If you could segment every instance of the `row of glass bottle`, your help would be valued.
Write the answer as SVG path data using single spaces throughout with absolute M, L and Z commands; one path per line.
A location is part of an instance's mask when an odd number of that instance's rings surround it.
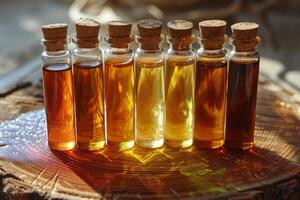
M 191 146 L 194 140 L 201 148 L 218 148 L 224 144 L 225 131 L 228 147 L 245 149 L 252 147 L 255 118 L 255 110 L 259 57 L 256 51 L 245 52 L 231 51 L 227 61 L 225 46 L 216 50 L 207 50 L 203 48 L 199 48 L 195 56 L 191 46 L 193 42 L 191 39 L 187 49 L 182 50 L 174 49 L 172 43 L 166 53 L 161 47 L 157 50 L 145 50 L 139 47 L 135 52 L 127 44 L 121 48 L 113 47 L 106 47 L 103 58 L 97 42 L 93 48 L 82 48 L 77 46 L 72 52 L 72 63 L 67 48 L 60 51 L 46 51 L 42 53 L 45 102 L 49 147 L 56 150 L 66 150 L 74 148 L 77 140 L 78 147 L 85 150 L 96 150 L 108 145 L 115 146 L 122 150 L 132 148 L 136 142 L 139 146 L 147 148 L 155 148 L 160 147 L 165 143 L 168 147 L 183 148 Z M 77 39 L 75 35 L 72 42 L 76 43 Z M 227 91 L 227 77 L 229 78 Z M 228 111 L 226 116 L 226 106 Z

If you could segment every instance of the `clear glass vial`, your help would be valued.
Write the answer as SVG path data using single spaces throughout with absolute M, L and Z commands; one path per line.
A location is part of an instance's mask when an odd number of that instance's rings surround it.
M 107 138 L 108 144 L 116 147 L 122 150 L 128 149 L 133 147 L 135 142 L 134 127 L 134 54 L 128 43 L 132 43 L 131 28 L 132 24 L 121 21 L 113 21 L 108 23 L 108 35 L 106 40 L 109 45 L 106 49 L 105 54 L 105 86 L 106 108 L 107 130 Z
M 212 149 L 217 148 L 222 146 L 224 142 L 225 128 L 226 99 L 227 79 L 227 63 L 226 58 L 225 41 L 226 22 L 222 20 L 207 20 L 199 23 L 200 36 L 199 41 L 202 47 L 197 51 L 196 68 L 195 102 L 195 117 L 194 140 L 198 147 Z
M 193 142 L 194 114 L 194 97 L 195 75 L 195 55 L 192 49 L 191 45 L 193 42 L 192 31 L 193 25 L 191 22 L 183 20 L 176 20 L 168 22 L 168 26 L 170 35 L 168 39 L 171 47 L 167 50 L 165 62 L 165 89 L 166 115 L 165 144 L 170 147 L 177 148 L 183 148 L 191 146 Z
M 44 38 L 42 39 L 42 43 L 45 47 L 45 49 L 41 56 L 42 56 L 43 85 L 44 89 L 44 99 L 46 116 L 48 139 L 48 144 L 51 149 L 60 151 L 73 149 L 76 143 L 76 139 L 74 127 L 73 93 L 72 84 L 72 72 L 70 62 L 70 55 L 67 49 L 67 24 L 49 24 L 42 27 Z
M 146 148 L 156 148 L 161 147 L 164 143 L 165 108 L 164 83 L 164 52 L 161 48 L 162 39 L 161 34 L 162 22 L 150 19 L 146 19 L 138 22 L 137 26 L 139 31 L 139 36 L 137 36 L 137 41 L 139 45 L 135 55 L 135 88 L 136 118 L 135 122 L 136 134 L 136 143 L 140 146 Z
M 233 49 L 230 53 L 228 67 L 229 67 L 228 82 L 228 92 L 226 125 L 225 146 L 229 148 L 240 149 L 248 149 L 252 148 L 254 141 L 255 120 L 255 116 L 258 81 L 259 69 L 259 55 L 256 49 L 259 44 L 260 39 L 257 35 L 259 25 L 254 23 L 246 22 L 238 23 L 231 26 L 232 30 L 231 44 L 233 45 Z
M 102 62 L 102 53 L 98 46 L 99 41 L 98 34 L 100 28 L 100 24 L 93 20 L 86 18 L 80 19 L 76 22 L 76 35 L 73 36 L 73 43 L 75 43 L 76 47 L 73 51 L 73 81 L 75 101 L 75 119 L 77 138 L 77 144 L 80 149 L 87 150 L 96 150 L 105 147 L 104 110 L 104 78 L 103 74 L 104 72 Z

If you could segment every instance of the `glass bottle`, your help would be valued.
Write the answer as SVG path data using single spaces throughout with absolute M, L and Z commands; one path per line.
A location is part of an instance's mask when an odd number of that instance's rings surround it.
M 259 55 L 256 49 L 259 44 L 260 40 L 257 35 L 258 25 L 254 23 L 246 22 L 238 23 L 231 26 L 232 30 L 231 44 L 233 45 L 233 49 L 230 53 L 229 58 L 228 92 L 227 109 L 227 117 L 225 141 L 225 146 L 230 148 L 239 149 L 249 149 L 253 146 L 255 123 L 255 114 L 257 93 L 259 69 Z
M 77 138 L 77 144 L 80 149 L 87 150 L 96 150 L 105 147 L 104 117 L 104 98 L 103 93 L 104 87 L 102 57 L 102 53 L 98 46 L 99 41 L 98 38 L 98 34 L 100 27 L 99 22 L 86 18 L 84 19 L 79 19 L 76 23 L 76 35 L 72 38 L 74 43 L 76 44 L 76 47 L 73 51 L 73 78 L 75 102 L 75 119 Z
M 200 40 L 201 48 L 197 51 L 196 68 L 195 103 L 195 118 L 194 139 L 199 148 L 217 148 L 222 146 L 224 142 L 225 122 L 227 78 L 227 72 L 226 51 L 224 47 L 225 40 L 226 22 L 222 20 L 207 20 L 199 23 L 200 35 L 199 42 Z
M 192 50 L 191 45 L 193 41 L 192 32 L 193 25 L 191 22 L 183 20 L 174 20 L 167 23 L 170 34 L 168 39 L 170 46 L 166 54 L 165 84 L 166 118 L 165 142 L 167 146 L 175 148 L 184 148 L 192 145 L 193 141 L 194 115 L 194 96 L 195 74 L 195 56 Z
M 136 118 L 135 122 L 136 130 L 136 143 L 140 146 L 146 148 L 157 148 L 162 146 L 164 142 L 164 129 L 165 113 L 164 80 L 164 53 L 160 46 L 161 40 L 161 34 L 162 24 L 159 20 L 146 19 L 138 22 L 137 26 L 139 31 L 139 35 L 137 38 L 137 42 L 139 43 L 139 47 L 136 52 L 135 59 L 135 91 L 136 113 Z
M 43 85 L 44 89 L 44 98 L 46 117 L 48 140 L 49 147 L 54 150 L 69 150 L 74 148 L 76 139 L 74 127 L 73 93 L 72 86 L 72 72 L 70 62 L 70 56 L 66 46 L 67 44 L 67 24 L 51 24 L 42 26 L 44 38 L 42 42 L 45 47 L 45 49 L 41 56 L 42 56 Z
M 120 21 L 113 21 L 108 23 L 108 35 L 106 39 L 109 45 L 106 49 L 105 54 L 105 86 L 106 108 L 107 130 L 107 135 L 108 145 L 112 145 L 122 150 L 128 149 L 133 147 L 135 138 L 134 131 L 134 54 L 128 43 L 132 43 L 131 30 L 132 23 Z

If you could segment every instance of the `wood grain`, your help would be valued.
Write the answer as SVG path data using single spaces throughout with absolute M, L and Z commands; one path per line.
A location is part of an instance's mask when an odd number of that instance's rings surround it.
M 255 147 L 251 152 L 229 151 L 223 148 L 216 150 L 200 150 L 194 147 L 178 151 L 165 148 L 153 150 L 146 150 L 138 148 L 121 152 L 108 148 L 100 151 L 90 152 L 75 150 L 63 152 L 55 152 L 48 149 L 47 144 L 41 90 L 40 86 L 35 88 L 30 87 L 16 92 L 0 100 L 0 119 L 10 119 L 0 123 L 0 177 L 2 181 L 0 187 L 0 199 L 47 199 L 51 198 L 66 199 L 86 198 L 91 199 L 170 199 L 192 198 L 229 199 L 300 199 L 300 131 L 299 102 L 292 100 L 295 94 L 269 81 L 260 82 L 257 111 L 255 138 Z

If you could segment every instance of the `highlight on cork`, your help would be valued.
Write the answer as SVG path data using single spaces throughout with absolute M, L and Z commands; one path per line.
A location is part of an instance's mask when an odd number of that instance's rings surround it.
M 56 23 L 54 24 L 48 24 L 41 27 L 44 37 L 41 41 L 41 42 L 45 47 L 45 49 L 49 51 L 53 51 L 64 50 L 67 42 L 68 34 L 67 36 L 68 29 L 68 25 L 64 23 Z
M 233 37 L 238 40 L 245 40 L 249 39 L 254 38 L 257 36 L 259 25 L 255 23 L 251 22 L 242 22 L 234 24 L 231 26 Z
M 162 25 L 163 25 L 161 21 L 154 19 L 145 19 L 137 22 L 137 26 L 140 36 L 146 37 L 153 36 L 159 36 L 161 35 Z
M 76 21 L 76 34 L 78 38 L 93 38 L 98 37 L 99 29 L 100 31 L 100 23 L 92 19 L 88 18 L 80 18 L 80 19 Z
M 230 27 L 234 30 L 247 30 L 258 29 L 259 27 L 259 25 L 255 23 L 251 22 L 242 22 L 234 24 Z
M 205 21 L 199 22 L 199 25 L 200 37 L 206 39 L 212 39 L 220 37 L 224 37 L 226 31 L 226 27 L 227 23 L 225 21 L 221 20 L 207 20 Z
M 207 20 L 199 23 L 199 37 L 201 45 L 206 49 L 221 49 L 224 44 L 227 37 L 226 34 L 226 27 L 227 23 L 225 21 L 221 20 Z
M 67 37 L 67 33 L 68 25 L 64 23 L 55 23 L 53 24 L 49 24 L 41 26 L 42 31 L 45 39 L 49 40 L 52 39 L 58 39 L 65 38 Z
M 130 36 L 131 33 L 132 23 L 125 21 L 111 21 L 107 23 L 109 36 L 112 37 L 126 37 Z

